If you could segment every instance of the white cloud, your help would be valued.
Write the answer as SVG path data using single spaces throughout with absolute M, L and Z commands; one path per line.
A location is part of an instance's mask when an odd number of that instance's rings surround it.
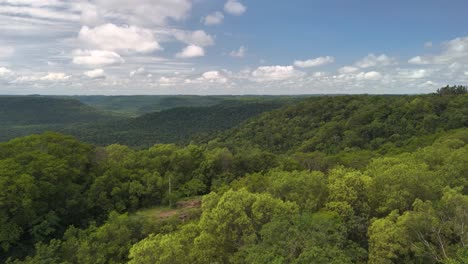
M 377 56 L 373 54 L 370 54 L 367 56 L 355 63 L 356 66 L 360 68 L 364 68 L 375 67 L 392 65 L 396 64 L 396 59 L 395 59 L 384 54 Z
M 192 0 L 135 0 L 95 0 L 94 3 L 98 11 L 99 19 L 116 20 L 120 23 L 125 24 L 144 26 L 165 25 L 170 21 L 181 21 L 187 18 L 192 7 Z
M 200 46 L 201 47 L 210 46 L 214 44 L 214 40 L 212 36 L 208 35 L 207 33 L 202 30 L 190 31 L 185 31 L 179 30 L 174 32 L 174 37 L 178 40 L 187 44 L 192 45 Z
M 134 52 L 143 53 L 147 53 L 162 49 L 158 42 L 154 38 L 153 34 L 150 30 L 133 26 L 129 26 L 119 27 L 113 24 L 108 23 L 94 28 L 90 28 L 86 26 L 82 27 L 78 36 L 78 40 L 86 44 L 90 47 L 103 50 L 114 51 Z
M 85 75 L 90 78 L 95 79 L 105 78 L 106 77 L 105 73 L 103 69 L 95 69 L 93 70 L 84 72 L 84 76 Z
M 324 56 L 326 57 L 320 57 L 303 61 L 298 60 L 294 61 L 294 65 L 297 67 L 304 68 L 315 67 L 331 63 L 335 62 L 334 61 L 334 57 L 328 56 Z
M 4 76 L 12 74 L 13 72 L 9 69 L 5 67 L 0 67 L 0 76 Z
M 99 24 L 102 20 L 101 16 L 102 16 L 97 6 L 88 2 L 81 2 L 80 5 L 81 11 L 81 15 L 80 19 L 82 24 L 85 25 L 94 25 Z
M 263 66 L 258 68 L 252 72 L 252 77 L 253 77 L 255 81 L 271 81 L 284 80 L 297 77 L 300 77 L 304 75 L 304 73 L 293 68 L 295 67 L 291 66 Z
M 371 72 L 360 72 L 360 73 L 356 75 L 356 79 L 359 80 L 378 80 L 382 78 L 382 74 L 379 72 L 373 71 L 369 71 Z
M 20 5 L 16 6 L 4 5 L 0 5 L 0 14 L 8 16 L 19 17 L 30 17 L 40 19 L 50 20 L 69 21 L 79 21 L 80 16 L 71 12 L 57 11 L 53 9 L 46 7 L 34 7 L 31 5 Z
M 430 62 L 426 59 L 420 56 L 415 56 L 417 57 L 414 57 L 408 60 L 409 65 L 410 64 L 423 65 L 430 64 Z
M 345 66 L 338 69 L 338 71 L 339 73 L 344 74 L 353 73 L 358 71 L 359 69 L 359 68 L 352 66 Z
M 329 74 L 330 73 L 324 72 L 315 72 L 311 75 L 316 78 L 327 77 Z
M 424 69 L 412 69 L 410 70 L 400 70 L 398 73 L 398 74 L 400 78 L 415 79 L 420 79 L 425 77 L 428 75 L 428 71 Z
M 224 8 L 224 9 L 228 14 L 239 16 L 245 13 L 247 9 L 246 6 L 237 0 L 229 0 L 225 3 Z
M 442 51 L 438 54 L 435 55 L 417 56 L 409 60 L 408 63 L 413 64 L 424 65 L 428 64 L 441 65 L 450 65 L 456 62 L 460 62 L 464 64 L 468 63 L 468 37 L 460 37 L 462 38 L 457 38 L 447 41 L 442 44 Z
M 40 80 L 47 81 L 63 81 L 68 80 L 71 76 L 64 73 L 58 72 L 52 72 L 40 78 Z
M 201 77 L 196 80 L 201 81 L 205 81 L 211 83 L 225 83 L 227 82 L 227 78 L 224 76 L 218 71 L 210 71 L 203 73 Z
M 426 48 L 432 48 L 433 47 L 433 43 L 430 41 L 426 42 L 424 44 L 425 49 Z
M 204 24 L 209 26 L 212 25 L 217 25 L 223 23 L 224 17 L 223 13 L 218 11 L 217 11 L 213 13 L 208 15 L 207 16 L 202 18 L 202 20 Z
M 102 65 L 102 66 L 107 65 L 119 64 L 124 63 L 124 59 L 120 55 L 116 53 L 111 51 L 99 50 L 75 50 L 73 53 L 73 62 L 74 64 L 91 66 Z
M 230 54 L 231 57 L 241 58 L 245 57 L 246 49 L 244 46 L 242 46 L 237 50 L 231 51 Z
M 146 73 L 145 68 L 141 67 L 137 69 L 130 72 L 130 77 L 134 77 L 132 76 L 144 74 Z
M 201 57 L 205 55 L 205 53 L 203 48 L 195 45 L 190 45 L 186 47 L 183 50 L 175 55 L 178 58 L 190 58 Z
M 167 77 L 163 76 L 161 77 L 160 77 L 158 81 L 160 85 L 165 86 L 171 86 L 177 84 L 179 81 L 179 79 L 175 78 Z
M 468 61 L 468 37 L 464 37 L 462 38 L 456 38 L 446 42 L 443 45 L 443 52 L 439 55 L 435 56 L 433 60 L 435 64 L 450 64 L 456 61 L 464 60 L 462 61 Z

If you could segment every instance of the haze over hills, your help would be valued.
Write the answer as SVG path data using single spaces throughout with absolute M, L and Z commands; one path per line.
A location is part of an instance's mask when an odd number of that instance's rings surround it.
M 250 95 L 240 96 L 202 96 L 180 95 L 152 95 L 142 96 L 136 95 L 134 96 L 77 96 L 63 97 L 76 99 L 88 105 L 98 109 L 135 117 L 143 114 L 165 110 L 180 107 L 203 107 L 216 105 L 226 101 L 243 101 L 272 100 L 276 100 L 281 97 L 265 96 L 254 96 Z M 281 96 L 285 99 L 300 98 L 304 96 Z
M 114 118 L 110 113 L 98 110 L 90 106 L 73 99 L 61 99 L 50 97 L 26 96 L 0 96 L 0 125 L 30 125 L 53 124 L 65 124 L 89 122 L 96 122 L 108 120 Z
M 95 96 L 77 97 L 35 96 L 13 97 L 0 97 L 2 104 L 0 111 L 0 140 L 6 140 L 21 136 L 48 131 L 57 131 L 72 135 L 84 141 L 101 145 L 105 145 L 117 143 L 138 147 L 143 146 L 147 147 L 159 143 L 186 143 L 198 138 L 213 136 L 218 132 L 234 127 L 252 116 L 301 100 L 302 97 L 241 96 L 207 97 L 197 96 L 157 96 L 107 97 Z M 134 117 L 137 113 L 148 111 L 155 108 L 162 112 L 149 113 Z M 90 106 L 76 100 L 80 98 L 85 102 L 92 102 Z M 185 104 L 189 106 L 180 107 Z

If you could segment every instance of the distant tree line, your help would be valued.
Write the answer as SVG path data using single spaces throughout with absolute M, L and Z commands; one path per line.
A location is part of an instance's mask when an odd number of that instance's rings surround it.
M 442 95 L 458 95 L 467 94 L 468 92 L 468 88 L 465 86 L 460 85 L 452 86 L 447 85 L 447 86 L 440 88 L 437 90 L 437 94 Z

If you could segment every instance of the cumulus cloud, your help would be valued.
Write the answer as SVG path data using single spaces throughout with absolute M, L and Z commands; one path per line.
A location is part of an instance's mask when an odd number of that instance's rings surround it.
M 237 0 L 229 0 L 225 3 L 224 8 L 225 12 L 230 13 L 228 14 L 239 16 L 245 13 L 247 9 L 246 6 Z
M 420 79 L 426 77 L 428 74 L 428 70 L 424 69 L 413 69 L 409 70 L 407 69 L 403 69 L 398 72 L 399 77 L 403 78 L 414 79 Z
M 153 34 L 150 30 L 133 26 L 125 26 L 121 27 L 108 23 L 94 28 L 90 28 L 86 26 L 82 27 L 78 36 L 78 40 L 90 47 L 103 50 L 114 51 L 147 53 L 162 49 L 158 42 L 154 38 Z
M 442 53 L 438 55 L 434 56 L 433 61 L 436 64 L 450 64 L 459 61 L 468 62 L 468 37 L 461 38 L 456 38 L 446 42 L 442 44 L 443 49 Z
M 164 86 L 172 86 L 180 83 L 182 81 L 178 78 L 174 77 L 169 77 L 161 76 L 158 81 L 159 85 Z
M 360 72 L 360 73 L 356 75 L 356 79 L 359 80 L 378 80 L 382 78 L 382 74 L 379 72 L 373 71 L 369 71 L 371 72 Z
M 225 83 L 228 81 L 226 77 L 222 75 L 219 71 L 210 71 L 203 73 L 201 77 L 196 80 L 201 81 L 205 81 L 211 83 Z
M 344 74 L 353 73 L 358 71 L 359 69 L 359 68 L 351 66 L 345 66 L 338 69 L 338 71 L 339 73 Z
M 224 19 L 224 14 L 221 12 L 217 11 L 213 13 L 208 15 L 207 16 L 202 18 L 202 22 L 206 25 L 208 26 L 213 25 L 217 25 L 222 23 Z
M 84 75 L 90 78 L 95 79 L 101 79 L 106 77 L 105 73 L 103 69 L 95 69 L 93 70 L 84 72 Z
M 93 66 L 100 65 L 104 66 L 107 65 L 120 64 L 124 62 L 124 59 L 120 55 L 116 53 L 111 51 L 99 50 L 75 50 L 73 53 L 73 64 Z
M 438 54 L 429 55 L 423 56 L 416 56 L 411 59 L 407 62 L 411 64 L 422 65 L 426 65 L 430 64 L 437 65 L 450 65 L 459 62 L 464 63 L 468 63 L 468 37 L 460 37 L 447 41 L 442 44 L 442 51 Z
M 420 56 L 415 56 L 417 57 L 414 57 L 408 60 L 408 62 L 409 64 L 424 65 L 430 64 L 429 60 L 426 59 Z
M 40 78 L 40 80 L 45 81 L 64 81 L 70 79 L 71 76 L 64 73 L 58 72 L 51 72 L 46 75 Z
M 11 70 L 5 67 L 0 67 L 0 77 L 3 76 L 9 75 L 13 73 Z
M 373 54 L 370 54 L 365 57 L 354 64 L 358 67 L 363 68 L 375 67 L 392 65 L 396 64 L 396 59 L 395 59 L 384 54 L 377 56 Z
M 229 55 L 232 57 L 241 58 L 245 57 L 245 56 L 247 49 L 243 46 L 242 46 L 237 50 L 231 51 Z
M 81 15 L 80 19 L 82 24 L 85 25 L 93 25 L 100 24 L 103 18 L 102 19 L 102 14 L 99 10 L 97 6 L 91 3 L 87 2 L 82 2 L 81 4 L 80 2 Z
M 326 57 L 320 57 L 303 61 L 299 60 L 294 61 L 294 65 L 297 67 L 304 68 L 315 67 L 331 63 L 335 62 L 334 61 L 334 57 L 328 56 L 324 56 Z
M 146 73 L 145 68 L 141 67 L 137 69 L 130 72 L 130 77 L 134 77 L 132 76 L 144 74 Z
M 291 78 L 300 77 L 304 75 L 304 73 L 295 69 L 293 66 L 262 66 L 253 71 L 251 75 L 255 81 L 273 81 L 290 79 Z
M 174 37 L 178 40 L 187 44 L 194 45 L 202 47 L 210 46 L 214 44 L 214 38 L 202 30 L 190 31 L 176 30 L 178 31 L 174 31 Z
M 178 58 L 190 58 L 201 57 L 205 55 L 204 49 L 202 47 L 194 45 L 190 45 L 186 47 L 183 50 L 175 55 Z

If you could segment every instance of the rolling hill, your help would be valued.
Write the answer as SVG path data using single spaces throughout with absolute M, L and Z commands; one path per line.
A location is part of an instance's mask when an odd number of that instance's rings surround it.
M 450 95 L 444 96 L 434 94 L 430 95 L 410 96 L 361 96 L 311 97 L 295 104 L 291 104 L 251 119 L 240 126 L 225 132 L 219 137 L 219 141 L 223 142 L 230 146 L 254 146 L 279 153 L 299 151 L 304 152 L 320 151 L 330 154 L 345 150 L 368 149 L 373 150 L 383 147 L 401 147 L 409 143 L 413 137 L 428 135 L 438 131 L 468 127 L 468 95 Z
M 0 125 L 30 125 L 53 124 L 65 124 L 89 122 L 98 122 L 107 120 L 114 117 L 114 116 L 89 106 L 77 100 L 35 96 L 0 96 Z

